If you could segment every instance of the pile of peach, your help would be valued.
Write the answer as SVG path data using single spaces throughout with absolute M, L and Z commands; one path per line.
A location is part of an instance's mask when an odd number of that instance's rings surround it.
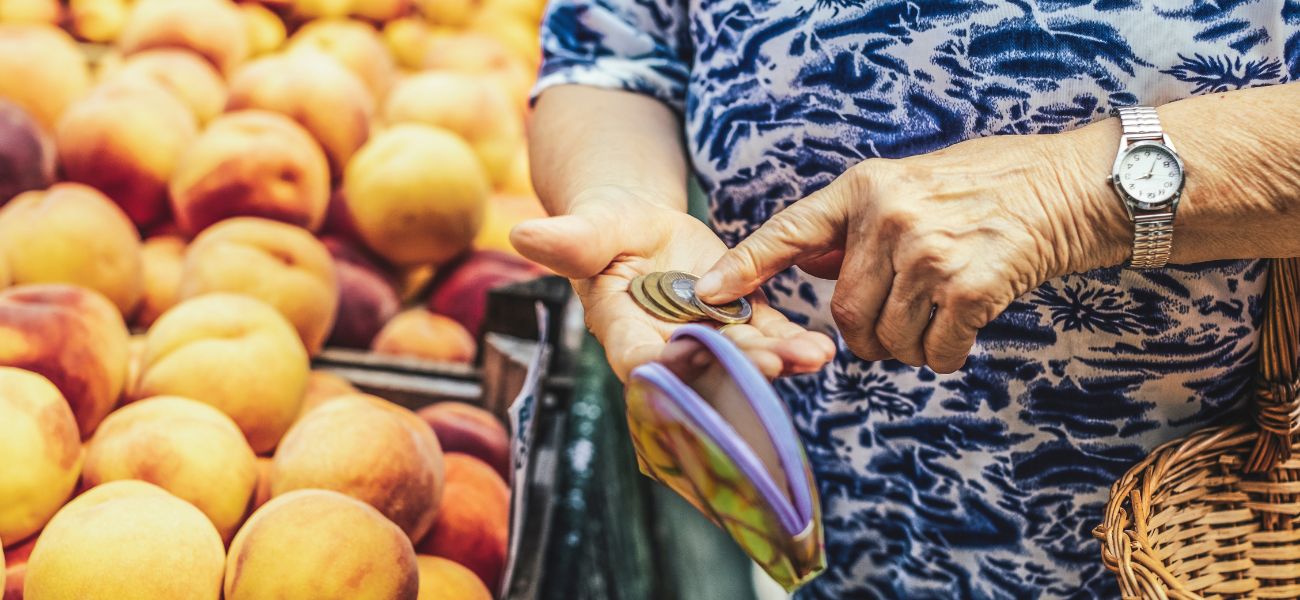
M 6 600 L 116 599 L 284 600 L 489 600 L 500 585 L 507 556 L 509 439 L 504 426 L 491 414 L 470 405 L 443 402 L 415 412 L 359 391 L 335 374 L 310 370 L 308 352 L 293 324 L 270 305 L 248 296 L 218 292 L 186 300 L 162 314 L 144 336 L 131 340 L 119 311 L 108 298 L 88 288 L 62 284 L 28 284 L 0 291 L 0 536 Z
M 487 288 L 535 275 L 541 270 L 513 253 L 507 238 L 513 224 L 544 214 L 529 182 L 523 131 L 528 92 L 538 61 L 537 25 L 543 0 L 286 0 L 238 3 L 220 0 L 0 0 L 0 258 L 0 285 L 58 282 L 87 286 L 109 297 L 134 327 L 145 328 L 179 300 L 218 290 L 262 298 L 291 320 L 312 355 L 325 344 L 459 362 L 472 358 Z M 450 290 L 430 290 L 454 279 Z
M 537 67 L 538 0 L 0 0 L 0 534 L 6 600 L 84 599 L 485 599 L 500 586 L 506 556 L 508 435 L 494 416 L 469 406 L 443 403 L 417 413 L 357 391 L 340 378 L 310 370 L 310 359 L 330 345 L 458 363 L 474 359 L 488 289 L 542 272 L 513 253 L 506 238 L 513 223 L 542 214 L 529 182 L 523 134 L 527 93 Z

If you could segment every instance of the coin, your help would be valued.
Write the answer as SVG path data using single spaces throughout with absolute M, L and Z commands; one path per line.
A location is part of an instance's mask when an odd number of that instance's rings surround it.
M 629 290 L 632 295 L 635 302 L 644 310 L 659 319 L 670 322 L 687 322 L 684 318 L 678 317 L 661 308 L 646 296 L 644 282 L 647 276 L 642 275 L 633 279 L 629 286 Z
M 642 281 L 642 288 L 645 296 L 657 307 L 683 321 L 690 321 L 703 319 L 677 307 L 664 292 L 660 284 L 661 279 L 665 273 L 657 272 L 647 275 Z
M 676 309 L 690 315 L 696 319 L 703 320 L 711 318 L 698 308 L 695 303 L 694 285 L 698 278 L 693 275 L 677 271 L 670 271 L 662 274 L 659 280 L 659 288 Z
M 750 304 L 744 297 L 721 305 L 710 305 L 696 297 L 695 302 L 697 307 L 708 316 L 717 321 L 728 324 L 736 324 L 747 323 L 752 315 L 752 308 Z

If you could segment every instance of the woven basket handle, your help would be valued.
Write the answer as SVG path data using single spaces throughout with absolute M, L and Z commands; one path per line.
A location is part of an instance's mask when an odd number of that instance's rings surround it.
M 1247 467 L 1247 471 L 1257 472 L 1271 469 L 1279 462 L 1290 458 L 1293 438 L 1300 426 L 1300 399 L 1297 394 L 1300 384 L 1297 380 L 1300 370 L 1297 360 L 1300 352 L 1300 258 L 1272 259 L 1268 282 L 1266 311 L 1260 337 L 1259 363 L 1254 398 L 1255 420 L 1259 427 L 1259 432 Z

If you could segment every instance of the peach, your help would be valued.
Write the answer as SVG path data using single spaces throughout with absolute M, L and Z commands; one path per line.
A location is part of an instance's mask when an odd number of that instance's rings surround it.
M 443 470 L 442 453 L 431 429 L 408 410 L 372 396 L 353 394 L 333 398 L 303 416 L 286 434 L 275 454 L 271 480 L 273 497 L 305 487 L 335 490 L 371 504 L 398 526 L 413 540 L 418 540 L 427 532 L 435 516 L 441 496 Z
M 153 48 L 182 48 L 191 50 L 209 62 L 219 71 L 228 75 L 246 59 L 250 52 L 247 28 L 237 6 L 229 0 L 189 0 L 182 2 L 171 0 L 139 0 L 123 27 L 118 44 L 125 54 L 129 54 Z
M 434 24 L 455 27 L 462 27 L 468 24 L 484 2 L 481 0 L 415 0 L 416 6 L 428 21 Z
M 93 487 L 110 481 L 136 479 L 155 484 L 195 506 L 209 518 L 224 541 L 230 540 L 243 519 L 257 482 L 256 458 L 236 423 L 215 407 L 190 399 L 172 396 L 160 396 L 130 404 L 106 418 L 87 445 L 83 470 L 83 485 Z
M 125 403 L 136 397 L 136 391 L 147 345 L 147 339 L 145 333 L 131 335 L 128 342 L 128 366 L 123 390 L 119 397 L 119 404 Z
M 223 221 L 207 229 L 193 241 L 186 251 L 180 285 L 180 298 L 190 298 L 216 291 L 239 293 L 260 299 L 278 310 L 293 324 L 309 353 L 314 355 L 320 351 L 333 326 L 339 300 L 339 287 L 334 265 L 327 249 L 315 238 L 303 229 L 274 221 L 249 217 L 238 217 Z
M 220 597 L 225 554 L 220 536 L 199 509 L 151 484 L 130 480 L 110 482 L 87 491 L 60 510 L 41 534 L 27 565 L 25 596 L 31 600 L 77 598 L 216 600 Z
M 19 193 L 48 187 L 54 181 L 55 167 L 55 148 L 50 138 L 28 112 L 16 105 L 0 99 L 0 207 Z
M 547 0 L 486 0 L 483 5 L 481 13 L 510 15 L 522 20 L 527 23 L 540 23 L 543 17 Z
M 371 506 L 334 491 L 313 489 L 296 491 L 275 497 L 255 512 L 237 534 L 229 550 L 224 584 L 225 600 L 261 600 L 269 598 L 284 600 L 416 600 L 418 587 L 416 558 L 410 542 L 400 529 Z
M 479 407 L 460 402 L 444 401 L 422 408 L 415 413 L 430 425 L 445 452 L 466 454 L 474 457 L 493 467 L 503 479 L 508 479 L 511 461 L 510 438 L 504 425 L 491 413 Z
M 527 146 L 521 146 L 516 149 L 515 156 L 511 163 L 508 177 L 500 188 L 500 192 L 505 195 L 517 197 L 521 196 L 536 198 L 536 193 L 531 180 L 530 161 Z
M 214 293 L 184 301 L 162 315 L 147 333 L 145 356 L 135 397 L 142 398 L 158 395 L 176 395 L 191 398 L 212 405 L 228 415 L 237 423 L 255 452 L 265 452 L 274 448 L 299 412 L 309 370 L 308 356 L 292 325 L 272 307 L 258 300 L 242 295 Z
M 329 196 L 329 168 L 325 154 L 308 132 L 290 118 L 270 111 L 248 110 L 224 115 L 215 119 L 181 157 L 169 186 L 173 210 L 181 229 L 192 236 L 221 219 L 238 216 L 254 216 L 272 219 L 315 230 L 323 223 Z
M 288 41 L 290 51 L 313 51 L 322 52 L 334 58 L 357 75 L 367 86 L 376 100 L 383 100 L 396 77 L 396 68 L 377 31 L 368 23 L 346 19 L 320 19 L 308 23 L 298 30 Z
M 464 454 L 448 453 L 446 457 L 446 490 L 443 503 L 430 533 L 416 546 L 420 553 L 448 558 L 470 569 L 492 590 L 499 588 L 507 557 L 509 520 L 509 489 L 494 469 L 478 459 Z
M 368 247 L 390 262 L 402 266 L 444 262 L 461 253 L 470 245 L 482 224 L 490 183 L 472 148 L 455 133 L 421 124 L 408 123 L 395 126 L 373 137 L 355 156 L 347 168 L 344 181 L 345 202 L 356 229 Z
M 88 91 L 91 84 L 89 68 L 85 57 L 72 38 L 57 27 L 42 25 L 0 25 L 0 95 L 24 109 L 48 132 L 52 132 L 60 116 L 69 105 Z
M 419 585 L 418 600 L 493 600 L 492 594 L 475 573 L 455 562 L 441 557 L 418 555 L 416 557 L 419 573 Z
M 491 250 L 480 250 L 467 255 L 454 265 L 450 265 L 440 274 L 427 303 L 428 310 L 446 315 L 457 321 L 475 336 L 480 334 L 489 292 L 495 288 L 517 282 L 530 280 L 547 273 L 542 267 L 515 255 Z
M 360 393 L 350 382 L 338 375 L 328 371 L 314 370 L 309 375 L 308 383 L 300 413 L 299 418 L 327 401 L 339 396 Z
M 502 87 L 484 77 L 454 72 L 428 72 L 406 79 L 394 88 L 384 105 L 384 118 L 387 123 L 421 123 L 446 129 L 457 134 L 470 143 L 494 185 L 501 185 L 508 179 L 518 148 L 524 147 L 522 119 L 516 111 L 512 100 Z
M 0 259 L 0 289 L 10 286 L 11 279 L 7 263 L 4 259 Z
M 486 7 L 475 15 L 469 25 L 469 29 L 497 40 L 517 58 L 530 68 L 535 69 L 541 64 L 541 45 L 538 22 L 527 20 L 516 15 L 508 9 L 490 7 Z
M 488 76 L 494 79 L 508 91 L 520 111 L 526 109 L 528 97 L 536 72 L 514 55 L 510 49 L 493 37 L 477 32 L 470 31 L 453 35 L 432 37 L 428 42 L 422 67 L 426 69 L 451 71 Z
M 311 19 L 335 18 L 347 16 L 355 0 L 291 0 L 294 14 L 300 18 Z
M 0 292 L 0 364 L 35 372 L 49 379 L 63 395 L 74 416 L 82 438 L 88 438 L 119 397 L 124 385 L 128 359 L 128 332 L 120 314 L 106 298 L 90 289 L 60 284 L 39 284 L 12 287 Z
M 284 22 L 271 10 L 259 3 L 240 3 L 239 7 L 244 20 L 250 45 L 250 55 L 259 56 L 275 51 L 283 45 L 287 37 L 287 31 Z
M 401 17 L 409 13 L 412 7 L 413 0 L 352 0 L 351 15 L 372 21 L 385 22 Z
M 147 328 L 164 312 L 179 302 L 183 259 L 187 244 L 186 240 L 178 235 L 164 234 L 151 236 L 144 241 L 141 250 L 143 267 L 144 295 L 133 320 L 134 324 L 140 327 Z
M 437 362 L 469 363 L 474 360 L 477 348 L 474 338 L 457 322 L 445 316 L 435 314 L 423 308 L 412 308 L 400 313 L 386 323 L 374 338 L 371 348 L 377 354 L 414 357 Z
M 130 14 L 134 0 L 69 0 L 70 29 L 80 38 L 92 42 L 102 43 L 117 40 Z
M 329 340 L 330 345 L 361 349 L 368 349 L 375 336 L 387 321 L 397 314 L 400 309 L 400 300 L 393 284 L 380 267 L 342 240 L 330 237 L 322 240 L 333 256 L 339 280 L 339 297 L 338 312 Z
M 142 75 L 156 82 L 187 106 L 200 123 L 207 123 L 223 111 L 227 94 L 226 84 L 221 74 L 209 63 L 193 52 L 181 49 L 160 48 L 136 53 L 126 57 L 121 65 L 107 74 L 108 77 Z
M 137 227 L 145 228 L 163 220 L 167 217 L 167 184 L 177 164 L 177 158 L 193 141 L 197 134 L 197 121 L 187 106 L 153 79 L 139 72 L 129 75 L 123 74 L 102 85 L 84 99 L 72 105 L 59 120 L 55 134 L 61 164 L 66 178 L 98 189 L 118 204 Z
M 333 173 L 340 176 L 350 157 L 369 137 L 370 123 L 374 110 L 374 102 L 368 87 L 350 71 L 328 56 L 315 52 L 296 52 L 262 58 L 246 65 L 232 79 L 227 110 L 261 109 L 281 113 L 293 119 L 310 133 L 324 150 Z
M 390 21 L 385 24 L 382 31 L 383 41 L 399 66 L 406 69 L 417 70 L 422 68 L 428 41 L 435 34 L 433 29 L 423 18 L 416 16 L 409 16 Z
M 267 503 L 271 498 L 271 490 L 270 477 L 273 461 L 270 457 L 264 457 L 260 456 L 256 458 L 257 472 L 257 481 L 253 496 L 250 503 L 249 512 L 255 511 L 259 508 Z
M 104 294 L 125 314 L 130 314 L 140 299 L 143 291 L 142 263 L 139 240 L 133 225 L 119 207 L 95 189 L 77 183 L 59 183 L 43 191 L 31 191 L 20 195 L 0 209 L 0 255 L 8 260 L 13 283 L 70 283 L 84 286 Z
M 530 194 L 517 196 L 499 194 L 492 197 L 487 206 L 484 223 L 473 243 L 474 248 L 480 250 L 491 250 L 520 256 L 510 241 L 510 233 L 514 227 L 526 220 L 543 218 L 549 216 L 537 197 Z
M 0 0 L 0 23 L 58 25 L 62 17 L 62 8 L 58 0 Z
M 62 394 L 49 380 L 35 373 L 11 367 L 0 367 L 0 456 L 4 456 L 5 468 L 0 473 L 0 539 L 17 542 L 39 531 L 73 492 L 82 465 L 82 453 L 76 422 Z

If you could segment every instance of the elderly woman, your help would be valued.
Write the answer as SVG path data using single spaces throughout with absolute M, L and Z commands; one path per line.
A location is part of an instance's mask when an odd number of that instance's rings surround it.
M 697 285 L 701 296 L 717 302 L 762 289 L 768 300 L 749 325 L 725 331 L 777 382 L 800 429 L 821 490 L 830 568 L 801 593 L 803 598 L 1106 598 L 1118 595 L 1088 533 L 1100 520 L 1108 485 L 1154 446 L 1227 415 L 1252 375 L 1267 257 L 1300 255 L 1300 116 L 1300 69 L 1300 5 L 1294 0 L 905 1 L 901 0 L 552 0 L 543 33 L 545 58 L 531 134 L 535 184 L 554 217 L 522 225 L 513 238 L 525 253 L 571 278 L 618 374 L 660 354 L 673 327 L 642 312 L 625 294 L 631 277 L 670 268 L 707 275 Z M 710 199 L 711 227 L 686 216 L 688 164 Z

